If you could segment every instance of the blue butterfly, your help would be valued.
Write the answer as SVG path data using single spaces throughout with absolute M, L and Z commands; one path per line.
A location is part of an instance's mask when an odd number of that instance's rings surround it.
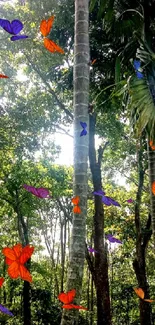
M 86 126 L 87 128 L 87 123 L 83 122 L 80 122 L 80 124 L 83 129 L 80 134 L 80 137 L 86 135 L 87 133 Z
M 138 79 L 142 79 L 144 76 L 144 74 L 137 70 L 141 69 L 140 68 L 141 64 L 140 60 L 134 60 L 133 64 L 134 66 L 135 71 L 136 69 L 136 75 Z

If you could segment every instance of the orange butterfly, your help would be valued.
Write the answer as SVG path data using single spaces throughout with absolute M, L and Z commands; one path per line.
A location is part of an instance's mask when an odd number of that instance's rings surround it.
M 0 279 L 0 286 L 1 288 L 5 280 L 2 276 Z
M 1 74 L 0 73 L 0 78 L 10 78 L 8 76 Z
M 155 300 L 149 299 L 144 299 L 144 292 L 142 288 L 133 288 L 138 297 L 147 302 L 151 302 L 149 303 L 155 302 Z
M 152 192 L 155 196 L 155 180 L 152 184 Z
M 58 295 L 58 299 L 65 304 L 61 307 L 67 309 L 77 309 L 88 310 L 88 309 L 82 306 L 78 306 L 78 305 L 71 304 L 71 301 L 72 303 L 74 299 L 76 294 L 76 290 L 75 289 L 71 289 L 73 290 L 69 291 L 66 293 L 63 292 Z
M 51 40 L 48 38 L 45 37 L 50 33 L 50 31 L 53 25 L 54 20 L 54 16 L 52 16 L 47 20 L 42 20 L 40 26 L 40 31 L 45 38 L 44 39 L 44 45 L 47 50 L 53 53 L 56 52 L 60 52 L 58 53 L 64 54 L 64 50 L 56 44 Z
M 2 249 L 2 253 L 4 254 L 6 258 L 5 260 L 7 265 L 9 265 L 8 270 L 7 270 L 10 277 L 14 279 L 16 279 L 19 277 L 20 277 L 24 280 L 30 282 L 32 282 L 32 277 L 30 273 L 26 268 L 24 265 L 30 258 L 34 250 L 34 247 L 31 247 L 28 245 L 23 248 L 21 244 L 19 243 L 11 248 L 7 247 Z
M 153 145 L 153 141 L 151 139 L 149 143 L 149 144 L 152 150 L 155 150 L 155 145 Z
M 80 214 L 81 213 L 81 209 L 78 205 L 80 201 L 80 200 L 79 196 L 75 196 L 77 197 L 72 198 L 71 202 L 72 200 L 72 203 L 76 206 L 73 208 L 73 212 L 76 214 Z
M 97 59 L 94 59 L 91 63 L 91 65 L 94 65 L 96 63 Z

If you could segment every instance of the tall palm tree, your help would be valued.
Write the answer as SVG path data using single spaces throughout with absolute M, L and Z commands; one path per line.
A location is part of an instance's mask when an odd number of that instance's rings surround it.
M 73 288 L 76 289 L 76 302 L 79 303 L 82 289 L 82 283 L 85 253 L 85 222 L 87 211 L 87 174 L 88 152 L 89 139 L 88 134 L 80 137 L 81 129 L 80 121 L 87 123 L 87 133 L 89 129 L 88 107 L 89 101 L 89 32 L 88 34 L 89 20 L 88 0 L 75 0 L 75 27 L 74 50 L 74 178 L 73 183 L 74 191 L 74 195 L 80 197 L 80 202 L 81 214 L 75 214 L 74 212 L 71 244 L 70 251 L 70 260 L 68 274 L 67 289 L 69 290 Z M 62 316 L 61 325 L 69 325 L 78 324 L 78 315 L 68 311 L 64 311 Z

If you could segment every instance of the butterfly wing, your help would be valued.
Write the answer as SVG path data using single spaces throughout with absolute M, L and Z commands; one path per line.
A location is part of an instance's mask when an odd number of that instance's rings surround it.
M 142 288 L 133 288 L 135 292 L 139 298 L 144 299 L 144 292 Z
M 0 286 L 1 288 L 5 280 L 2 276 L 0 279 Z
M 10 37 L 11 41 L 16 41 L 21 39 L 25 39 L 29 37 L 26 35 L 14 35 L 16 36 L 12 36 L 11 39 Z
M 137 78 L 140 79 L 144 78 L 144 74 L 139 71 L 136 71 Z
M 78 206 L 76 206 L 73 208 L 73 212 L 76 214 L 80 214 L 81 212 L 81 208 Z
M 153 145 L 153 141 L 151 140 L 149 143 L 150 146 L 152 150 L 155 150 L 155 145 Z
M 143 300 L 150 303 L 155 302 L 155 300 L 149 299 L 145 299 Z
M 47 20 L 42 20 L 40 26 L 40 31 L 45 38 L 48 34 L 49 34 L 51 29 L 53 25 L 54 20 L 54 16 L 52 16 Z
M 78 205 L 80 201 L 80 197 L 78 196 L 76 196 L 71 199 L 71 200 L 74 205 Z
M 83 136 L 87 135 L 87 129 L 86 131 L 85 129 L 81 131 L 80 136 L 80 137 Z
M 87 127 L 87 123 L 83 122 L 80 122 L 81 127 L 85 129 Z
M 106 196 L 102 196 L 102 201 L 105 205 L 110 206 L 112 205 L 110 198 Z
M 118 202 L 111 198 L 107 196 L 104 196 L 102 199 L 103 202 L 107 205 L 112 205 L 121 207 L 120 206 L 120 204 Z M 109 204 L 105 203 L 103 200 L 104 197 L 106 202 L 106 198 L 107 200 L 107 201 Z M 112 204 L 110 204 L 110 203 L 111 203 Z
M 0 73 L 0 78 L 10 78 L 8 76 L 1 74 Z
M 11 265 L 13 261 L 7 257 L 5 258 L 5 262 L 7 265 Z
M 90 247 L 88 247 L 88 251 L 92 253 L 96 253 L 98 252 L 94 249 Z
M 47 38 L 44 38 L 44 45 L 46 49 L 52 53 L 58 52 L 59 53 L 64 54 L 64 50 L 56 44 L 51 40 Z
M 138 60 L 134 60 L 133 64 L 136 71 L 137 70 L 140 68 L 141 62 Z
M 5 25 L 6 27 L 9 22 L 10 24 L 9 20 L 4 19 L 0 19 L 0 25 L 4 30 Z
M 12 32 L 8 32 L 15 35 L 19 33 L 23 28 L 23 23 L 19 20 L 14 20 L 11 22 L 11 26 Z
M 106 238 L 112 243 L 115 243 L 115 240 L 113 236 L 109 234 L 107 236 L 106 234 Z
M 61 306 L 63 307 L 61 308 L 66 309 L 73 309 L 73 307 L 74 309 L 73 304 L 66 304 Z
M 71 290 L 66 293 L 63 292 L 58 295 L 58 299 L 65 304 L 70 304 L 73 300 L 76 294 L 76 290 L 74 289 Z
M 155 180 L 152 184 L 152 192 L 155 196 Z
M 74 305 L 72 305 L 73 307 L 72 308 L 80 310 L 88 310 L 88 309 L 82 306 L 72 304 Z
M 67 309 L 77 309 L 80 310 L 78 309 L 83 310 L 88 310 L 88 309 L 82 306 L 71 304 L 67 304 L 66 306 L 66 304 L 62 306 L 62 308 Z
M 9 275 L 12 279 L 16 279 L 20 276 L 19 263 L 18 263 L 15 261 L 13 262 L 12 263 L 8 268 L 8 270 L 7 270 Z
M 97 59 L 94 59 L 91 63 L 91 65 L 94 65 L 96 63 Z
M 152 150 L 155 150 L 155 145 L 154 145 L 152 140 L 150 140 L 149 144 Z
M 24 247 L 22 251 L 21 255 L 19 259 L 20 264 L 25 264 L 30 258 L 34 251 L 34 247 L 31 247 L 28 245 Z
M 101 190 L 97 190 L 99 191 L 95 191 L 94 190 L 93 195 L 104 196 L 105 194 L 105 192 Z
M 38 197 L 38 192 L 36 188 L 35 187 L 24 184 L 23 186 L 27 191 L 32 193 L 34 195 Z
M 133 203 L 134 202 L 133 199 L 129 199 L 125 202 L 129 203 Z
M 1 312 L 6 314 L 10 316 L 14 316 L 7 308 L 0 304 L 0 310 Z
M 83 129 L 80 134 L 80 137 L 86 135 L 87 133 L 86 126 L 87 128 L 87 123 L 83 122 L 80 122 L 80 124 Z
M 23 279 L 25 281 L 27 281 L 31 283 L 32 281 L 32 277 L 30 273 L 26 268 L 26 267 L 20 264 L 19 267 L 19 274 L 22 280 Z
M 23 29 L 23 25 L 21 21 L 19 20 L 13 20 L 10 24 L 10 21 L 6 20 L 5 21 L 1 23 L 0 21 L 0 23 L 1 27 L 10 34 L 16 35 L 17 34 Z
M 37 189 L 38 195 L 38 197 L 43 198 L 49 197 L 50 195 L 49 194 L 49 190 L 45 188 L 39 188 Z
M 113 237 L 116 243 L 122 244 L 122 241 L 114 237 Z
M 12 249 L 8 247 L 2 249 L 2 253 L 5 254 L 3 255 L 13 261 L 15 261 L 21 254 L 22 250 L 22 246 L 19 242 L 19 244 L 15 245 Z

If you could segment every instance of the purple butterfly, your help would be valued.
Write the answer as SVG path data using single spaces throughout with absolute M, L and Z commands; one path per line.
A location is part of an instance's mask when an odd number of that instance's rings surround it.
M 29 37 L 25 35 L 15 35 L 17 36 L 13 36 L 9 39 L 11 39 L 11 41 L 17 41 L 15 40 L 25 39 Z
M 120 204 L 118 202 L 111 198 L 107 196 L 103 196 L 102 198 L 102 202 L 108 206 L 111 206 L 112 205 L 120 207 Z
M 99 191 L 94 191 L 93 193 L 94 195 L 103 196 L 105 195 L 105 192 L 101 190 L 97 190 Z
M 50 196 L 49 191 L 48 189 L 44 188 L 36 188 L 32 186 L 24 184 L 23 186 L 27 191 L 32 193 L 34 195 L 40 198 L 50 198 L 53 196 Z
M 105 205 L 109 206 L 113 205 L 115 206 L 119 206 L 120 208 L 120 204 L 118 202 L 111 198 L 107 196 L 105 196 L 105 192 L 101 191 L 103 190 L 97 190 L 99 191 L 94 191 L 93 193 L 94 195 L 98 195 L 102 197 L 102 201 Z
M 114 235 L 108 234 L 104 236 L 107 238 L 105 239 L 107 239 L 112 243 L 116 243 L 123 244 L 121 243 L 123 242 L 118 239 L 114 237 L 112 236 Z
M 83 122 L 80 122 L 80 124 L 83 129 L 80 134 L 80 137 L 86 135 L 87 133 L 86 126 L 87 128 L 87 123 Z
M 6 314 L 10 316 L 14 316 L 7 308 L 0 304 L 0 310 L 1 312 Z
M 133 203 L 134 202 L 133 199 L 129 198 L 131 199 L 126 200 L 127 203 Z
M 93 253 L 98 253 L 96 250 L 90 247 L 88 247 L 88 251 L 92 253 L 95 252 Z
M 136 71 L 136 74 L 138 79 L 141 79 L 145 76 L 139 71 L 141 64 L 142 63 L 138 60 L 134 60 L 133 64 Z
M 24 35 L 17 35 L 23 28 L 23 23 L 19 20 L 14 20 L 11 22 L 8 20 L 4 19 L 0 19 L 0 25 L 4 30 L 10 34 L 15 35 L 17 36 L 12 36 L 11 39 L 13 41 L 21 39 L 28 38 L 28 36 Z

